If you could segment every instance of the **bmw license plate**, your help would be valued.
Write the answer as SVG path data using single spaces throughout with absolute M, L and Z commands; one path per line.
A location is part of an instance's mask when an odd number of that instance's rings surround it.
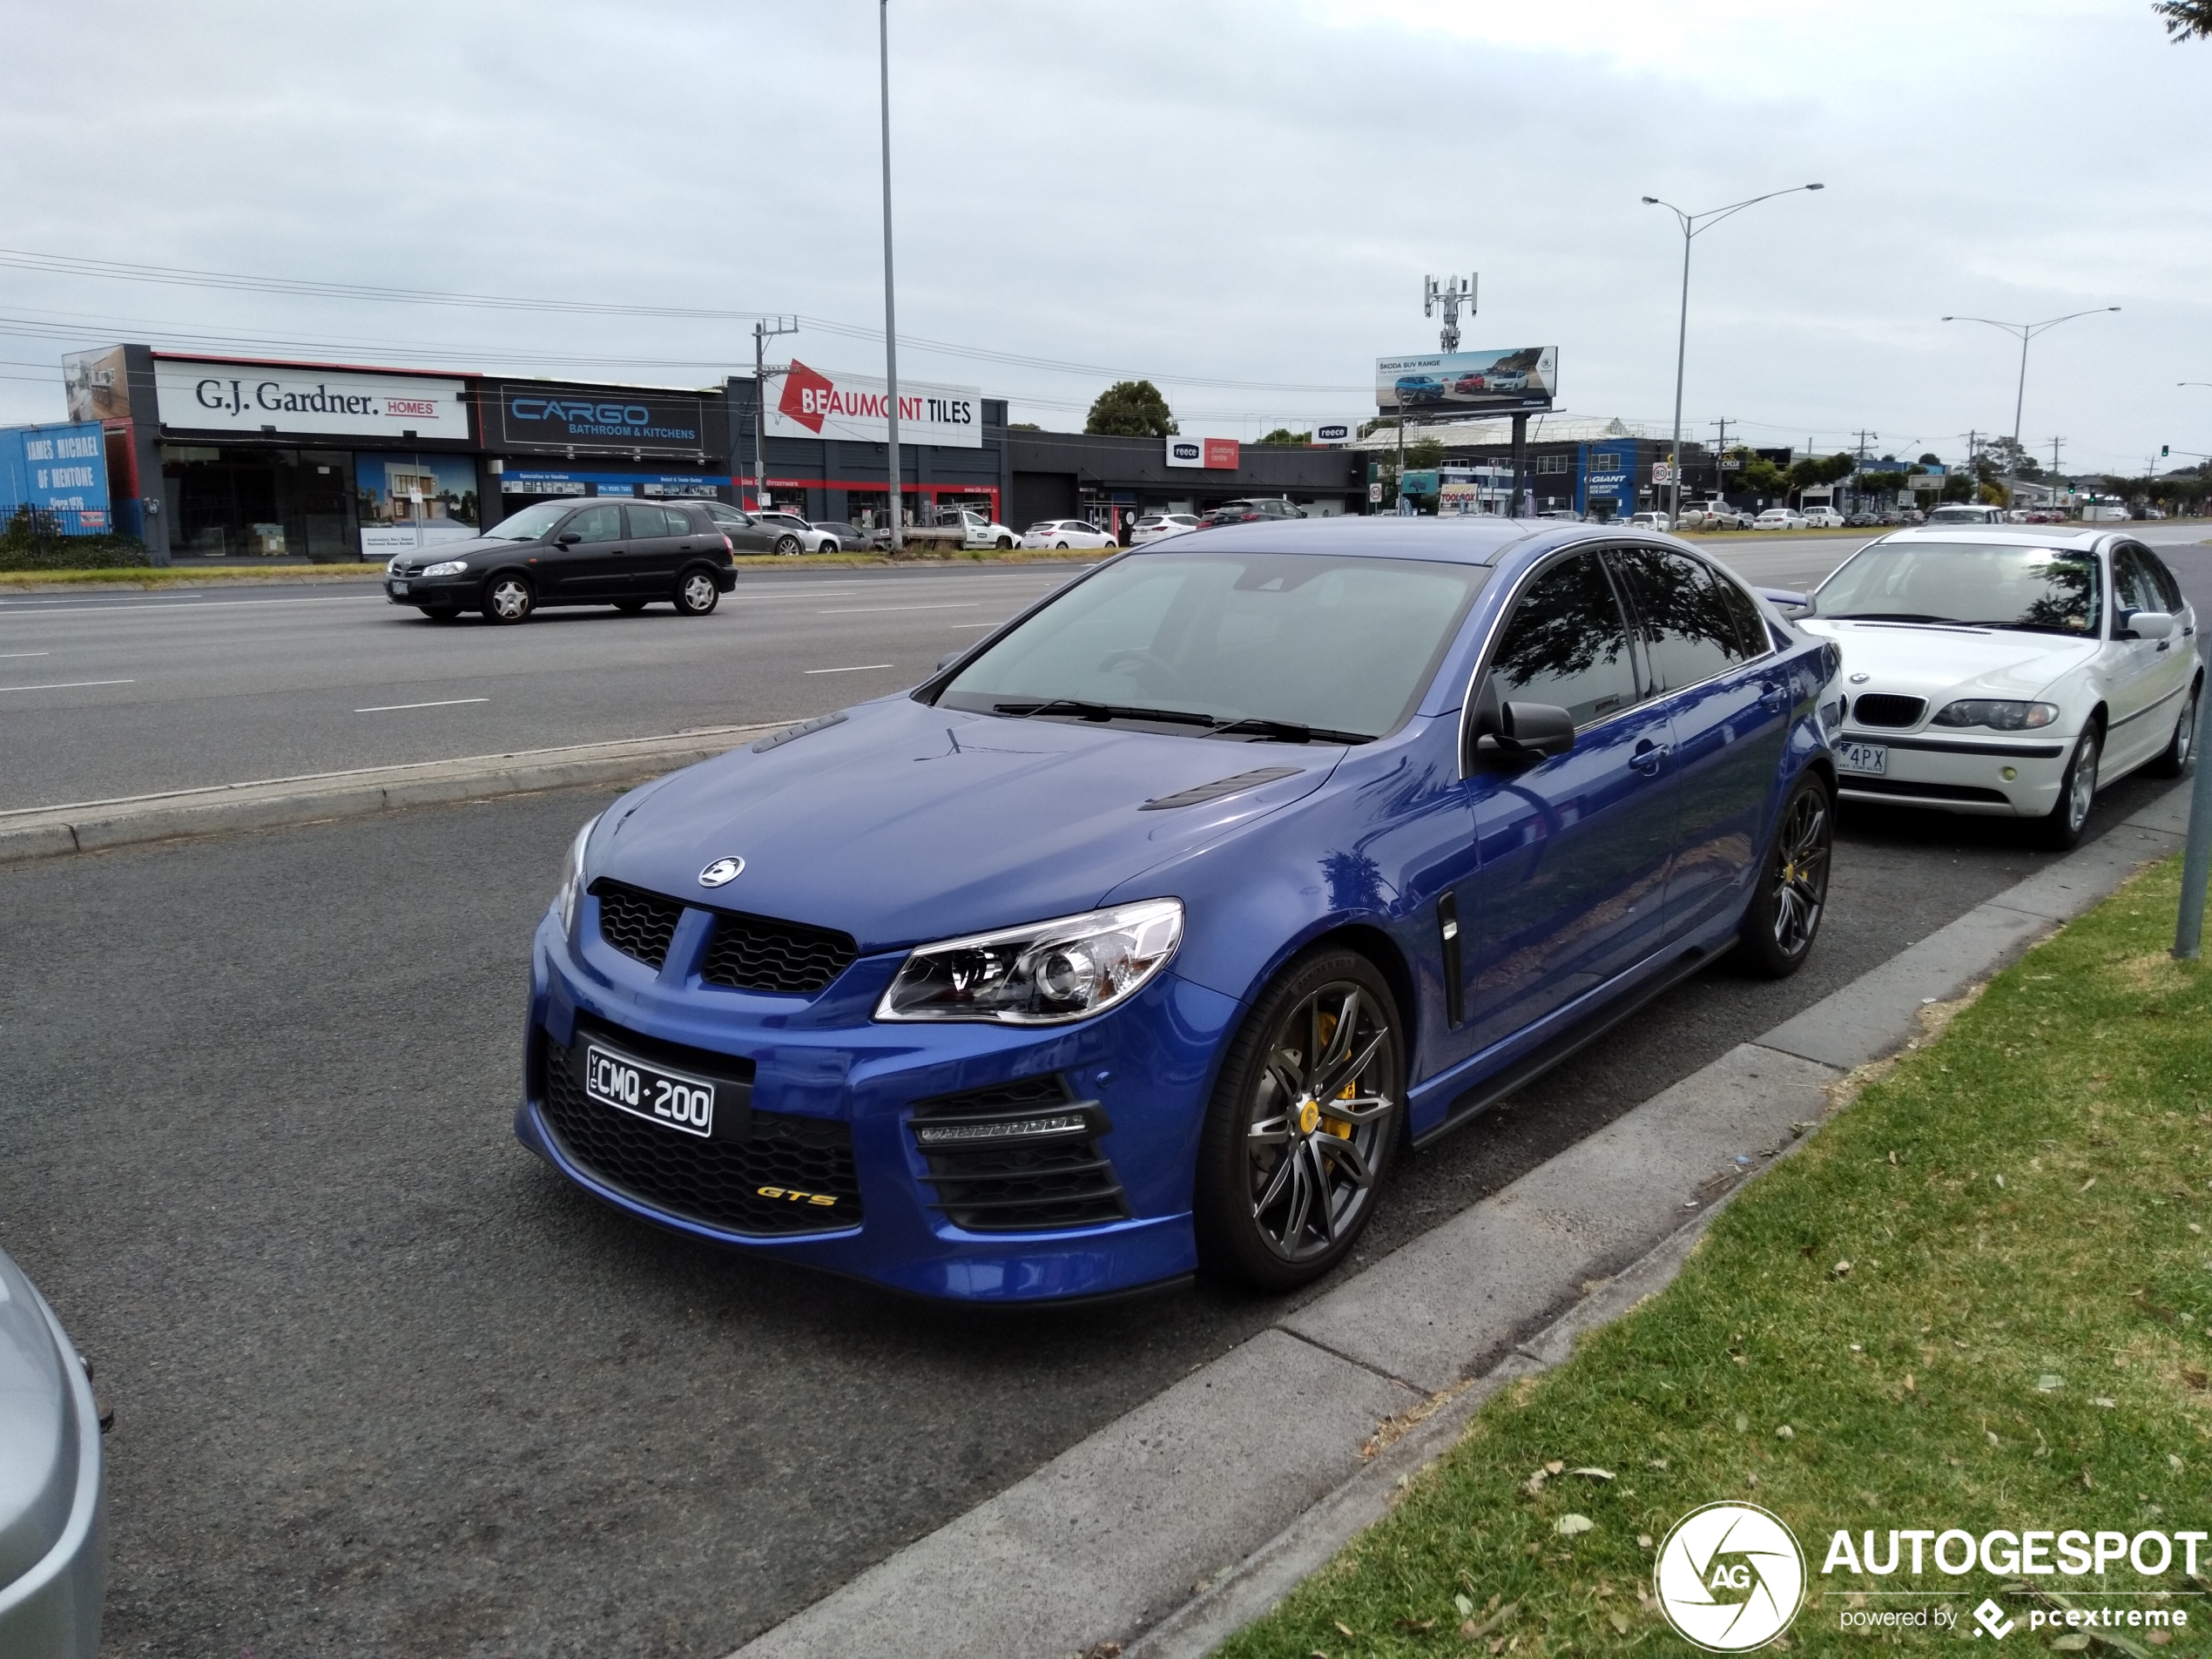
M 409 590 L 408 581 L 395 579 L 388 583 L 389 591 L 395 596 L 408 594 Z
M 717 1087 L 714 1082 L 669 1072 L 591 1042 L 585 1049 L 584 1086 L 586 1096 L 594 1102 L 699 1137 L 711 1135 Z
M 1886 774 L 1888 752 L 1885 745 L 1851 741 L 1840 741 L 1832 746 L 1839 770 L 1844 772 L 1878 776 Z

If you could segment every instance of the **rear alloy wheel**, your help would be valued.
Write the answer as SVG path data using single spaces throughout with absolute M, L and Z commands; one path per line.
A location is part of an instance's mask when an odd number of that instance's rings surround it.
M 1372 963 L 1359 954 L 1339 949 L 1292 964 L 1259 998 L 1232 1044 L 1203 1131 L 1196 1188 L 1196 1218 L 1201 1260 L 1211 1270 L 1270 1291 L 1288 1291 L 1320 1277 L 1347 1255 L 1372 1217 L 1379 1189 L 1403 1131 L 1404 1049 L 1395 998 Z
M 676 599 L 676 608 L 679 614 L 690 617 L 703 617 L 713 611 L 718 603 L 719 590 L 712 573 L 697 567 L 685 572 L 679 579 Z
M 2201 683 L 2191 687 L 2166 749 L 2146 768 L 2152 775 L 2172 778 L 2183 775 L 2194 753 L 2194 737 L 2198 718 L 2198 705 L 2202 689 Z
M 504 574 L 494 577 L 486 586 L 483 604 L 483 615 L 488 622 L 502 624 L 519 624 L 529 618 L 534 608 L 534 593 L 529 582 L 518 575 Z
M 1069 544 L 1064 540 L 1055 542 L 1053 545 L 1056 550 L 1067 550 Z
M 1810 771 L 1801 776 L 1785 802 L 1753 897 L 1738 930 L 1739 963 L 1757 977 L 1777 979 L 1793 974 L 1807 958 L 1824 917 L 1833 842 L 1833 799 L 1823 777 Z
M 2051 811 L 2039 822 L 2040 838 L 2045 846 L 2063 852 L 2078 845 L 2094 803 L 2101 749 L 2100 733 L 2094 725 L 2084 732 L 2074 750 L 2062 780 L 2059 796 Z
M 779 537 L 773 547 L 773 551 L 779 556 L 794 556 L 802 552 L 802 544 L 796 536 L 786 534 Z

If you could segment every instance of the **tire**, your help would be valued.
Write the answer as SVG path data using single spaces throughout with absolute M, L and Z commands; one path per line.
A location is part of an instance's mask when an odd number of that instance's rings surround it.
M 2051 811 L 2037 822 L 2037 839 L 2046 846 L 2057 851 L 2069 850 L 2078 844 L 2094 802 L 2097 765 L 2101 752 L 2101 733 L 2094 726 L 2081 733 L 2063 775 L 2060 794 Z
M 1291 1290 L 1325 1275 L 1349 1253 L 1371 1218 L 1404 1130 L 1405 1042 L 1395 997 L 1373 964 L 1354 951 L 1322 949 L 1291 962 L 1255 1001 L 1230 1047 L 1202 1132 L 1194 1194 L 1194 1215 L 1201 1264 L 1211 1272 L 1268 1291 Z M 1316 1094 L 1342 1103 L 1342 1115 L 1324 1111 Z
M 816 550 L 824 554 L 835 554 L 841 550 L 839 544 L 834 539 L 826 539 Z
M 1801 775 L 1784 803 L 1772 841 L 1761 865 L 1757 886 L 1738 930 L 1738 966 L 1755 977 L 1782 980 L 1796 973 L 1808 957 L 1824 918 L 1833 843 L 1834 803 L 1832 790 L 1819 773 L 1809 771 Z
M 2177 717 L 2175 730 L 2165 750 L 2145 768 L 2150 775 L 2176 779 L 2185 773 L 2194 755 L 2194 738 L 2198 718 L 2202 681 L 2191 685 L 2183 709 Z
M 779 537 L 773 545 L 773 551 L 779 556 L 796 556 L 803 550 L 799 538 L 795 536 L 786 534 Z
M 1055 549 L 1060 550 L 1067 550 L 1069 545 L 1065 540 L 1056 542 L 1053 544 Z
M 516 624 L 526 621 L 535 610 L 534 591 L 528 579 L 512 571 L 496 574 L 486 583 L 482 610 L 486 622 L 499 624 Z
M 995 545 L 998 550 L 1004 551 L 1010 550 L 1014 544 L 1011 537 L 1001 536 L 997 540 Z
M 613 608 L 619 613 L 633 615 L 644 611 L 649 602 L 642 597 L 613 601 Z
M 702 617 L 711 614 L 717 607 L 720 595 L 713 573 L 705 566 L 693 566 L 683 571 L 678 580 L 675 604 L 678 614 L 688 617 Z

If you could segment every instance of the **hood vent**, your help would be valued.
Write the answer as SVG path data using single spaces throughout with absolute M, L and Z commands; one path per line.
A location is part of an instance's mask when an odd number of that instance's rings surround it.
M 843 711 L 810 719 L 766 737 L 752 745 L 752 752 L 763 753 L 814 732 L 844 722 L 848 718 Z
M 1177 792 L 1145 801 L 1139 811 L 1168 810 L 1202 804 L 1285 778 L 1298 775 L 1303 768 L 1268 767 L 1239 773 Z

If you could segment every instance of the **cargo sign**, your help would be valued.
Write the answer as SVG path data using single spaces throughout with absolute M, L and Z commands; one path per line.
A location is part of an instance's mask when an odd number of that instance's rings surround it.
M 572 451 L 652 449 L 704 451 L 704 399 L 695 395 L 619 388 L 538 385 L 502 384 L 496 401 L 499 442 L 509 451 Z
M 469 441 L 471 434 L 462 381 L 359 371 L 328 371 L 252 362 L 160 358 L 153 363 L 159 422 L 165 428 L 258 435 L 266 428 L 284 434 Z
M 1510 350 L 1446 354 L 1435 353 L 1378 359 L 1376 389 L 1378 408 L 1382 414 L 1437 416 L 1496 411 L 1545 410 L 1551 408 L 1556 388 L 1556 347 L 1527 347 Z
M 1238 440 L 1175 436 L 1165 440 L 1165 464 L 1170 467 L 1234 470 L 1240 465 L 1240 445 Z
M 794 360 L 785 375 L 779 397 L 766 410 L 765 429 L 770 437 L 830 439 L 887 443 L 890 408 L 886 381 L 880 378 L 818 370 Z M 900 443 L 979 448 L 982 446 L 981 389 L 900 381 L 898 406 Z
M 0 519 L 26 506 L 37 511 L 68 516 L 67 529 L 93 532 L 108 529 L 109 497 L 102 426 L 96 422 L 0 428 Z

